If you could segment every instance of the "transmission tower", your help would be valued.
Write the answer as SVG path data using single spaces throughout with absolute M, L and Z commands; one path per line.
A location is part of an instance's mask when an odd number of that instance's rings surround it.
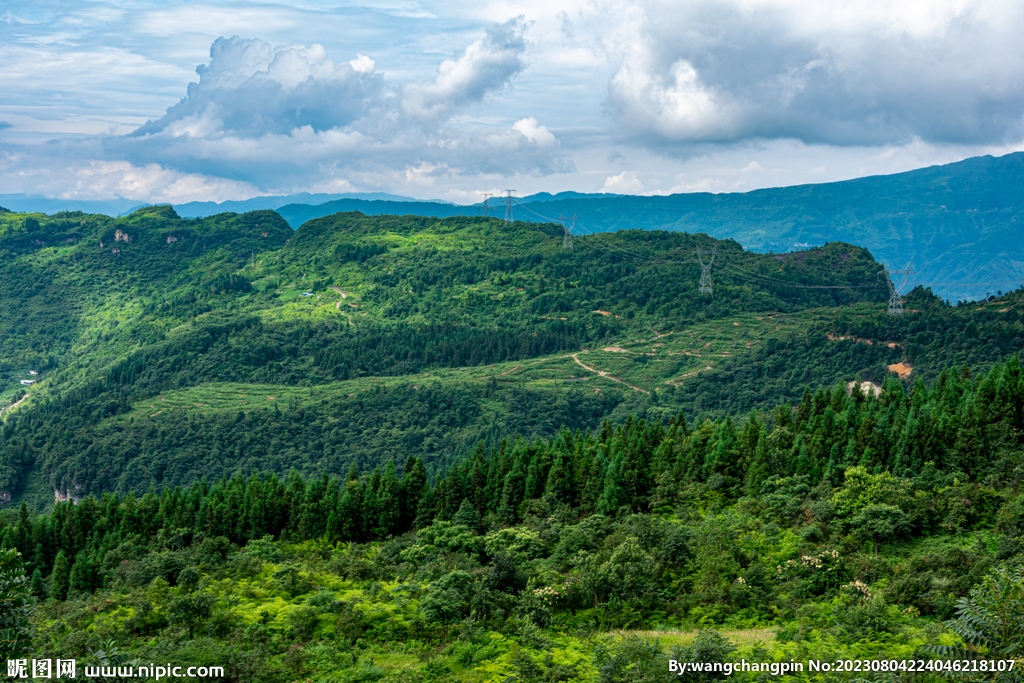
M 494 193 L 482 193 L 484 198 L 482 204 L 482 216 L 489 216 L 489 199 Z
M 559 219 L 563 228 L 563 249 L 573 250 L 573 232 L 577 218 L 577 214 L 575 214 L 571 217 L 565 217 L 560 212 Z M 566 221 L 571 221 L 570 225 L 566 226 Z
M 504 222 L 510 223 L 514 221 L 513 213 L 514 189 L 506 189 L 505 208 L 505 213 Z
M 888 309 L 888 314 L 902 316 L 904 312 L 903 299 L 902 301 L 901 291 L 906 284 L 910 275 L 915 274 L 916 271 L 911 270 L 914 264 L 910 263 L 906 269 L 887 269 L 879 272 L 878 276 L 885 275 L 890 295 Z M 894 275 L 902 275 L 903 279 L 899 286 L 895 286 L 892 277 Z
M 711 270 L 717 250 L 717 244 L 709 253 L 698 246 L 697 251 L 697 255 L 702 271 L 699 289 L 699 294 L 704 295 L 713 296 L 713 289 L 711 275 Z M 706 256 L 709 257 L 707 263 L 703 262 Z

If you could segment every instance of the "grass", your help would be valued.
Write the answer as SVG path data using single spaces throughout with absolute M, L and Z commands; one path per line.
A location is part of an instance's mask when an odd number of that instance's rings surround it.
M 617 630 L 609 633 L 619 638 L 623 638 L 632 636 L 652 640 L 657 639 L 666 647 L 691 645 L 699 631 L 638 630 Z M 739 647 L 769 646 L 776 640 L 776 635 L 773 630 L 765 628 L 731 630 L 716 629 L 722 635 Z

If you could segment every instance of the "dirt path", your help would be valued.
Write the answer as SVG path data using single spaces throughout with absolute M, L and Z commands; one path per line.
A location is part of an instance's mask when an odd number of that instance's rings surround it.
M 342 296 L 342 300 L 343 299 L 347 298 L 347 294 L 338 287 L 334 286 L 332 286 L 329 288 L 338 293 Z
M 21 399 L 7 408 L 0 410 L 0 418 L 6 413 L 12 412 L 19 406 L 29 398 L 29 394 L 27 392 Z
M 579 353 L 571 354 L 571 356 L 575 362 L 587 370 L 595 373 L 603 377 L 624 385 L 634 390 L 647 394 L 651 392 L 629 384 L 622 380 L 612 376 L 608 372 L 598 370 L 583 363 L 578 357 Z
M 709 364 L 703 368 L 689 372 L 679 376 L 674 379 L 667 380 L 663 383 L 675 386 L 680 386 L 682 380 L 696 375 L 701 372 L 711 370 L 712 366 Z

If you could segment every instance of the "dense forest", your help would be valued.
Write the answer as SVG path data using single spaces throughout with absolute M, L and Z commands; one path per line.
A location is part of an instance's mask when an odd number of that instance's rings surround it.
M 466 217 L 444 219 L 338 214 L 309 221 L 294 232 L 271 211 L 183 220 L 168 207 L 150 207 L 127 217 L 0 214 L 0 499 L 0 598 L 18 606 L 0 640 L 41 657 L 80 657 L 102 667 L 163 660 L 224 667 L 231 681 L 654 681 L 669 678 L 669 662 L 757 662 L 766 666 L 825 658 L 931 661 L 924 673 L 886 672 L 885 681 L 939 681 L 950 662 L 1020 658 L 1024 613 L 1024 372 L 1024 289 L 953 306 L 920 287 L 906 297 L 906 315 L 888 316 L 882 268 L 865 249 L 839 242 L 788 254 L 755 254 L 705 235 L 637 230 L 590 236 L 563 249 L 561 227 Z M 716 249 L 712 294 L 700 294 L 696 248 Z M 808 681 L 860 676 L 803 672 Z M 755 682 L 770 676 L 756 671 L 731 674 Z M 719 672 L 693 673 L 693 681 L 722 679 Z
M 664 681 L 669 659 L 729 662 L 738 655 L 764 664 L 794 658 L 915 658 L 936 662 L 957 646 L 938 624 L 958 616 L 958 601 L 986 577 L 1018 605 L 1024 596 L 1024 507 L 1021 429 L 1024 418 L 1024 376 L 1016 357 L 979 375 L 964 367 L 943 372 L 931 387 L 919 381 L 908 395 L 897 380 L 888 380 L 877 395 L 836 385 L 763 413 L 690 425 L 682 414 L 664 423 L 631 418 L 590 432 L 564 430 L 546 440 L 503 439 L 493 450 L 482 446 L 432 484 L 420 457 L 410 456 L 400 477 L 393 463 L 366 473 L 353 466 L 344 479 L 263 474 L 199 481 L 187 488 L 86 498 L 35 516 L 24 505 L 2 528 L 2 547 L 21 549 L 30 588 L 39 601 L 37 645 L 46 657 L 112 647 L 140 661 L 172 659 L 227 667 L 229 680 L 321 680 Z M 1024 620 L 1024 611 L 1010 611 L 1005 627 Z M 705 629 L 688 642 L 677 635 L 691 628 Z M 1010 639 L 1004 658 L 1024 655 Z M 990 657 L 1006 645 L 991 636 Z M 646 631 L 666 634 L 668 643 L 643 635 Z
M 597 429 L 604 418 L 622 421 L 628 415 L 663 421 L 681 410 L 696 420 L 742 414 L 800 400 L 803 389 L 859 380 L 881 385 L 893 364 L 904 362 L 927 381 L 951 364 L 983 369 L 1024 347 L 1024 310 L 1017 294 L 954 308 L 921 289 L 907 297 L 911 313 L 899 320 L 884 314 L 885 285 L 869 252 L 840 242 L 793 254 L 753 255 L 730 241 L 718 242 L 713 297 L 699 295 L 695 249 L 715 242 L 702 234 L 630 231 L 578 239 L 572 251 L 561 248 L 561 227 L 465 217 L 447 219 L 339 214 L 310 221 L 294 232 L 270 210 L 182 221 L 169 207 L 148 207 L 120 220 L 82 214 L 0 216 L 0 335 L 4 340 L 0 369 L 10 382 L 0 396 L 5 422 L 0 431 L 0 492 L 41 510 L 60 497 L 189 485 L 198 478 L 262 472 L 344 475 L 353 464 L 365 470 L 418 453 L 433 476 L 467 456 L 480 440 L 493 449 L 504 435 L 545 438 L 561 429 Z M 32 369 L 42 381 L 26 391 L 20 383 Z

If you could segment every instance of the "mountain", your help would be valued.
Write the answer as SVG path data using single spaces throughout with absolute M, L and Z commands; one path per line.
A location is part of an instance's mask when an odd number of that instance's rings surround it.
M 878 263 L 865 248 L 839 241 L 787 254 L 759 254 L 701 233 L 623 230 L 565 241 L 559 226 L 475 217 L 368 216 L 353 211 L 312 219 L 295 230 L 271 210 L 186 219 L 169 206 L 153 206 L 124 216 L 0 213 L 0 579 L 8 587 L 8 656 L 78 660 L 87 677 L 148 662 L 233 681 L 383 681 L 660 681 L 682 662 L 722 665 L 718 680 L 740 659 L 758 671 L 734 671 L 739 681 L 758 681 L 782 662 L 883 662 L 940 670 L 963 658 L 954 634 L 965 634 L 1002 661 L 1023 656 L 1017 627 L 978 633 L 977 620 L 1020 619 L 1024 574 L 1024 373 L 1024 289 L 953 307 L 922 287 L 909 292 L 904 316 L 889 315 Z M 969 658 L 990 673 L 999 669 L 980 647 Z
M 842 242 L 786 255 L 755 254 L 728 240 L 718 243 L 711 298 L 697 291 L 702 272 L 693 251 L 710 248 L 714 239 L 680 232 L 626 230 L 582 238 L 568 251 L 558 226 L 477 218 L 375 217 L 346 212 L 306 222 L 295 232 L 272 210 L 183 220 L 170 206 L 147 207 L 121 219 L 77 213 L 0 214 L 0 374 L 7 379 L 0 398 L 8 419 L 0 433 L 0 493 L 44 506 L 57 497 L 189 484 L 199 478 L 262 471 L 342 474 L 354 464 L 365 470 L 418 452 L 431 472 L 444 471 L 476 446 L 510 433 L 536 438 L 564 428 L 596 429 L 604 418 L 637 413 L 662 420 L 682 409 L 693 415 L 739 414 L 799 399 L 804 389 L 848 380 L 881 382 L 898 362 L 913 364 L 913 378 L 933 378 L 948 364 L 989 365 L 1024 346 L 1016 297 L 953 309 L 922 290 L 908 300 L 906 321 L 885 315 L 887 292 L 870 252 Z
M 455 216 L 476 216 L 485 214 L 483 202 L 471 205 L 444 203 L 438 200 L 402 200 L 400 207 L 392 199 L 371 197 L 367 195 L 354 195 L 316 205 L 305 202 L 268 207 L 276 209 L 295 229 L 308 220 L 340 212 L 358 211 L 367 215 L 414 215 L 441 218 Z M 593 194 L 573 192 L 561 192 L 553 195 L 544 192 L 515 199 L 516 205 L 574 200 L 606 199 L 626 196 L 613 194 Z M 501 196 L 487 199 L 487 215 L 504 216 L 505 201 Z M 525 217 L 520 209 L 517 215 L 528 220 L 548 219 L 532 210 Z
M 419 200 L 409 197 L 385 193 L 367 193 L 314 194 L 306 193 L 256 197 L 245 200 L 235 200 L 220 202 L 191 202 L 173 205 L 179 216 L 191 218 L 202 217 L 227 212 L 242 212 L 277 208 L 291 203 L 319 204 L 345 198 L 359 198 L 367 200 L 385 200 L 391 202 L 433 202 L 445 204 L 442 200 Z M 102 214 L 114 217 L 128 214 L 141 207 L 153 205 L 135 200 L 117 198 L 104 201 L 94 200 L 74 200 L 47 198 L 40 195 L 20 194 L 0 194 L 0 204 L 12 211 L 26 213 L 39 213 L 50 214 L 66 211 L 79 211 Z
M 321 205 L 326 203 L 343 199 L 358 199 L 370 201 L 444 203 L 439 200 L 419 200 L 409 197 L 378 192 L 368 193 L 315 194 L 303 193 L 288 195 L 254 197 L 246 200 L 216 202 L 191 202 L 173 205 L 179 216 L 191 218 L 202 217 L 228 212 L 240 213 L 257 210 L 274 209 L 291 204 Z
M 63 211 L 79 211 L 116 216 L 128 210 L 139 206 L 139 202 L 134 200 L 114 199 L 105 201 L 89 200 L 73 200 L 54 198 L 47 198 L 40 195 L 20 194 L 0 194 L 0 205 L 14 212 L 39 213 L 51 214 Z
M 867 248 L 889 268 L 898 269 L 913 263 L 917 274 L 911 277 L 907 289 L 922 283 L 951 301 L 985 298 L 988 294 L 1017 288 L 1024 273 L 1024 240 L 1019 239 L 1019 224 L 1024 222 L 1024 152 L 996 158 L 988 156 L 901 173 L 823 184 L 776 188 L 729 194 L 692 193 L 663 196 L 584 195 L 575 193 L 541 194 L 516 200 L 515 218 L 546 221 L 576 214 L 579 219 L 577 234 L 633 229 L 703 232 L 720 239 L 735 239 L 746 248 L 760 252 L 787 252 L 834 241 L 853 242 Z M 436 205 L 418 202 L 399 205 L 383 201 L 342 200 L 315 206 L 285 205 L 279 211 L 294 228 L 312 218 L 340 211 L 358 210 L 369 215 L 410 214 L 440 217 L 480 214 L 480 206 Z M 491 213 L 504 216 L 500 198 L 490 199 Z

